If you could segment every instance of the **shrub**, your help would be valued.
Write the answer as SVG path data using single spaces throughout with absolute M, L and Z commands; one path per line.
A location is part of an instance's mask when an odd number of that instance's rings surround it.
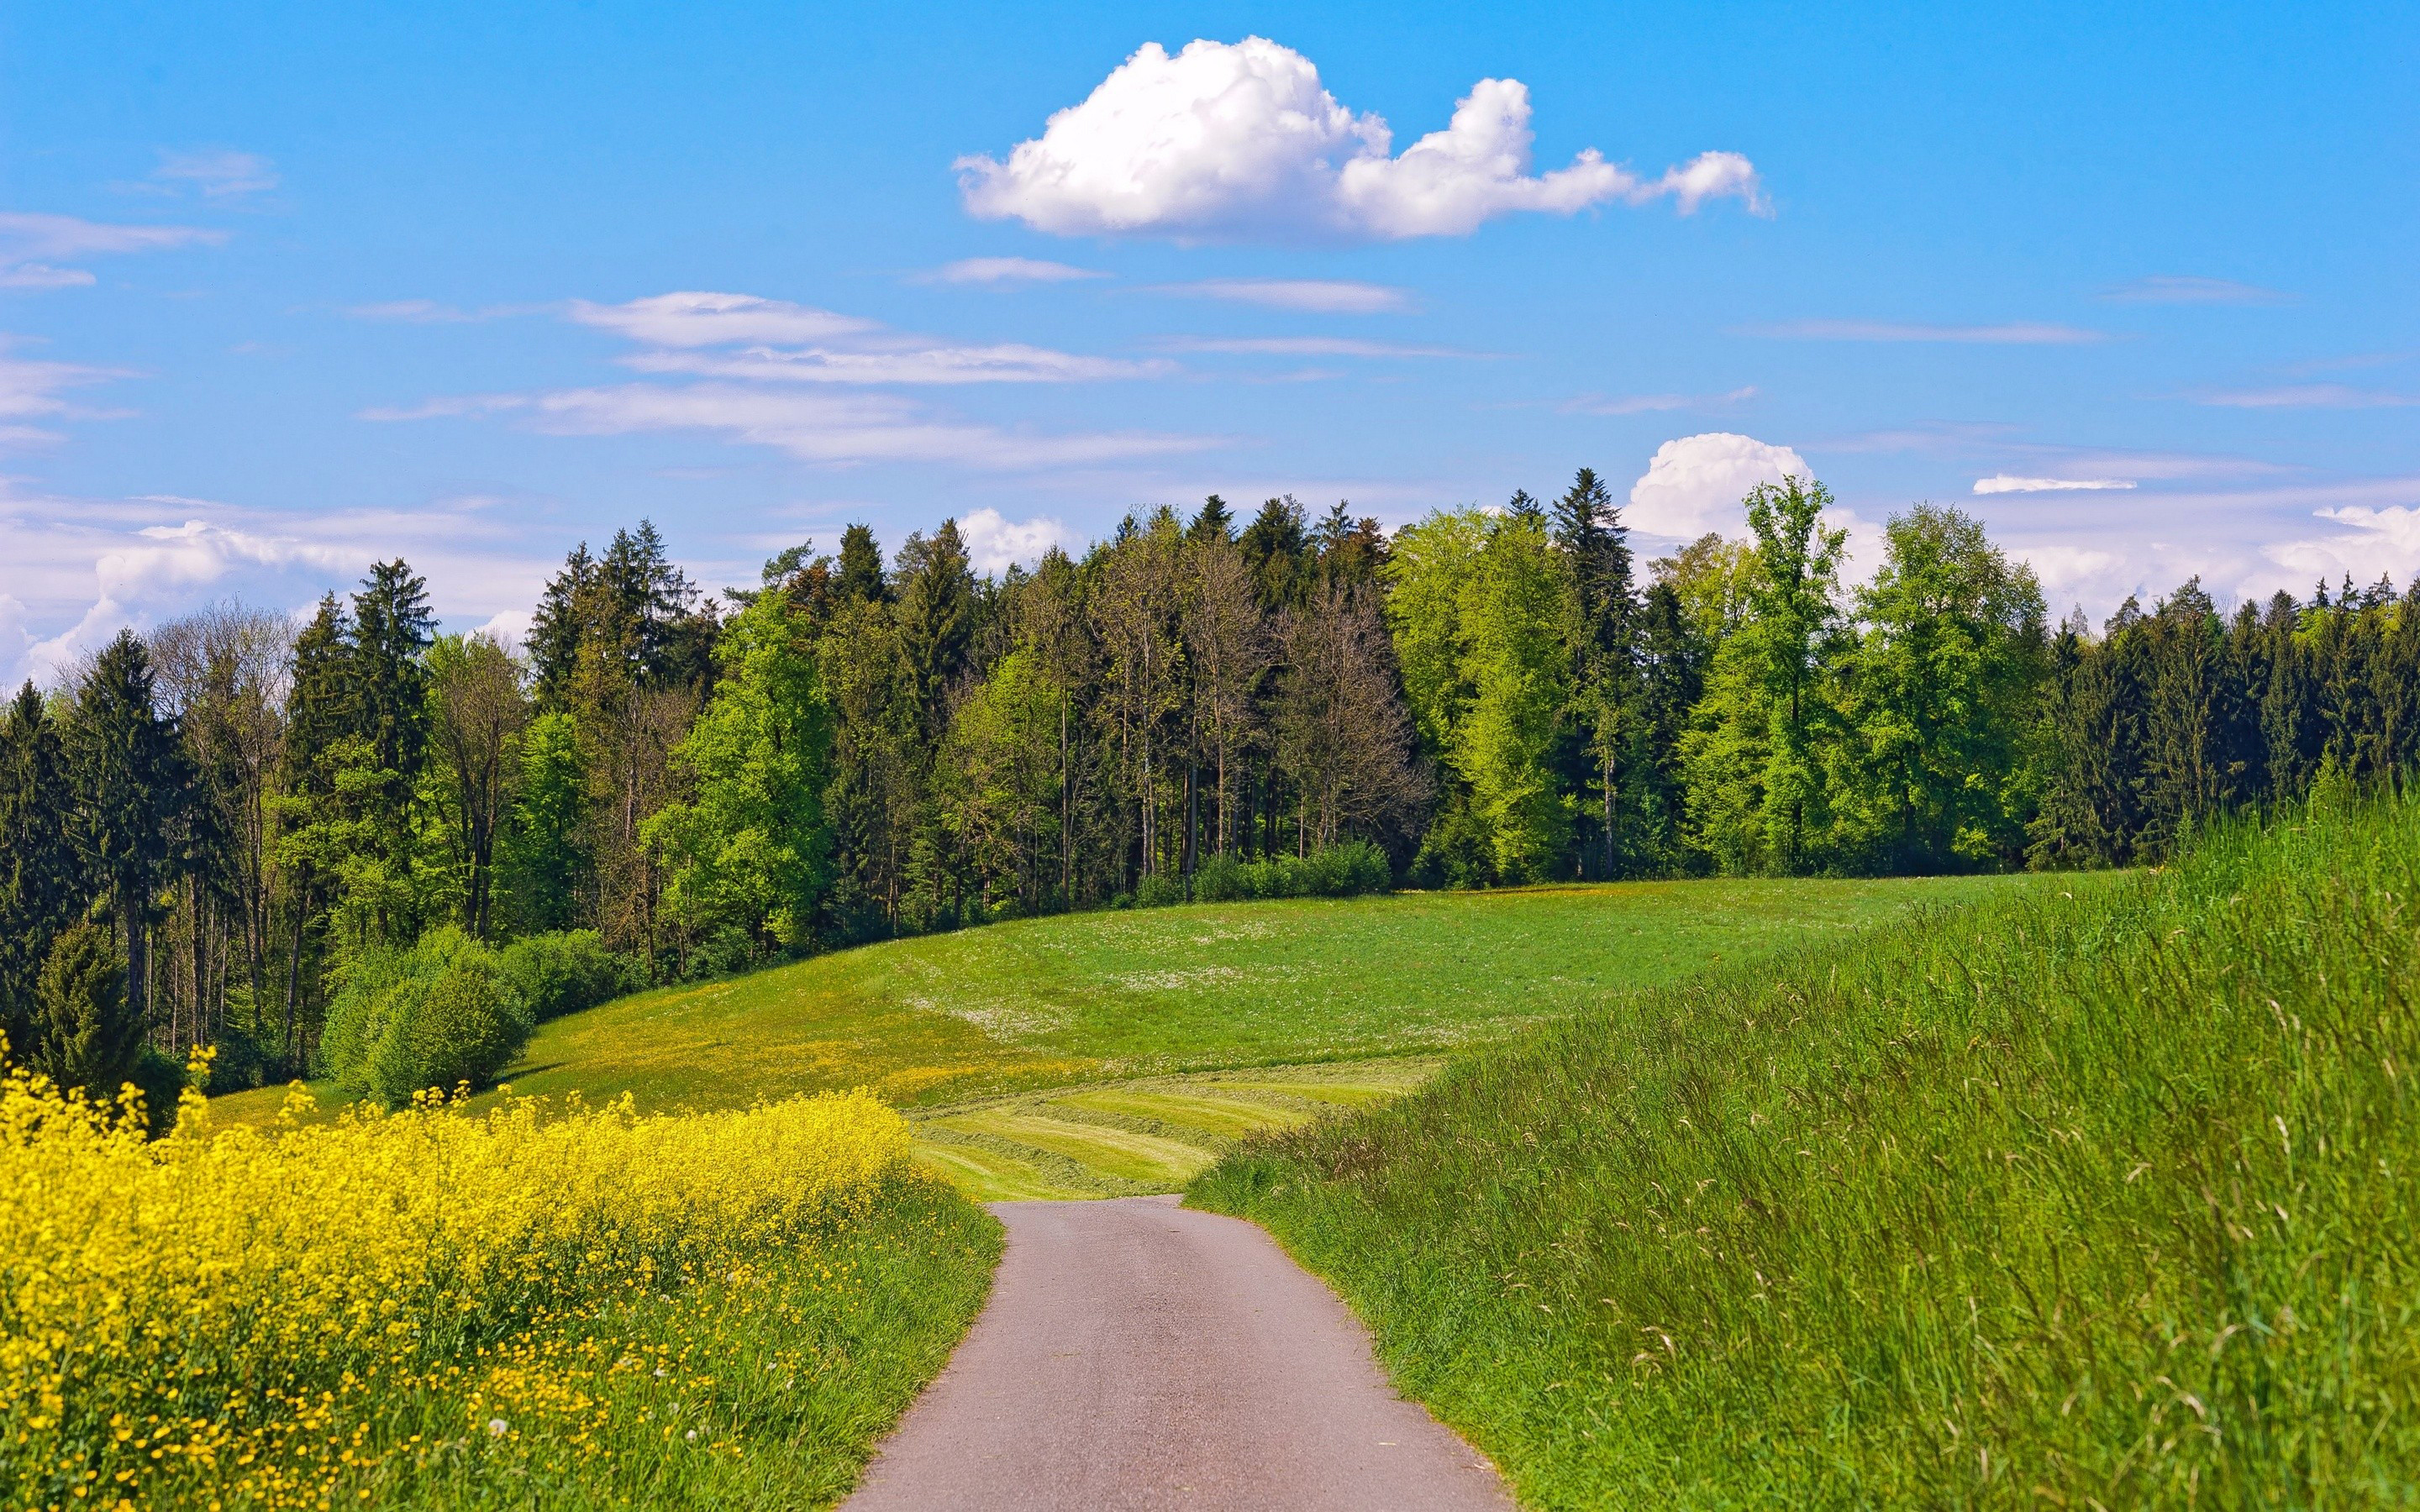
M 1215 856 L 1202 860 L 1193 877 L 1193 899 L 1200 903 L 1305 897 L 1342 897 L 1388 891 L 1393 883 L 1392 870 L 1383 850 L 1368 841 L 1355 841 L 1318 849 L 1307 856 L 1279 856 L 1246 863 L 1232 856 Z M 1181 896 L 1157 896 L 1151 889 L 1157 877 L 1146 879 L 1135 901 L 1142 906 L 1181 901 Z
M 321 1048 L 328 1072 L 345 1090 L 399 1107 L 426 1088 L 487 1084 L 520 1051 L 535 1025 L 529 1007 L 501 968 L 496 952 L 452 927 L 431 931 L 407 950 L 379 950 L 359 958 L 347 968 L 343 986 L 330 1008 Z
M 1186 902 L 1185 883 L 1181 876 L 1168 872 L 1156 872 L 1140 879 L 1135 894 L 1135 906 L 1154 908 Z
M 511 943 L 498 952 L 498 967 L 528 1010 L 533 1022 L 539 1023 L 596 1006 L 635 989 L 640 983 L 636 964 L 608 949 L 596 930 L 581 930 L 534 934 Z
M 34 1067 L 66 1088 L 84 1088 L 105 1099 L 135 1074 L 145 1041 L 140 1006 L 128 1003 L 125 967 L 109 925 L 85 920 L 58 933 L 39 972 L 35 995 L 35 1041 L 28 1058 Z

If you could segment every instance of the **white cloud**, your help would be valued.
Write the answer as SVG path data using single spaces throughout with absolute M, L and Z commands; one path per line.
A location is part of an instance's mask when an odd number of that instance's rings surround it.
M 1741 501 L 1757 484 L 1780 482 L 1786 475 L 1812 479 L 1813 471 L 1796 451 L 1732 433 L 1714 431 L 1663 442 L 1632 489 L 1626 525 L 1651 534 L 1685 539 L 1712 531 L 1736 532 L 1745 517 Z
M 876 322 L 782 301 L 728 293 L 681 291 L 635 300 L 620 305 L 601 305 L 576 300 L 568 306 L 571 319 L 650 345 L 672 347 L 700 347 L 748 343 L 824 341 L 879 330 Z
M 1184 338 L 1172 338 L 1165 344 L 1172 349 L 1202 353 L 1309 356 L 1345 356 L 1373 358 L 1470 358 L 1485 355 L 1456 348 L 1344 337 Z
M 1015 256 L 968 258 L 954 261 L 924 276 L 927 282 L 993 285 L 1022 283 L 1056 283 L 1109 277 L 1105 272 L 1053 261 Z
M 1082 548 L 1082 536 L 1057 519 L 1038 517 L 1022 521 L 1010 521 L 994 508 L 983 507 L 960 517 L 958 524 L 974 571 L 986 576 L 1003 572 L 1012 564 L 1032 566 L 1053 546 L 1072 551 Z
M 2274 544 L 2264 552 L 2272 562 L 2317 578 L 2334 579 L 2349 574 L 2365 586 L 2383 572 L 2405 583 L 2420 575 L 2420 505 L 2397 504 L 2384 506 L 2347 505 L 2320 508 L 2315 516 L 2343 528 L 2338 534 Z
M 1398 287 L 1357 281 L 1261 278 L 1257 279 L 1216 279 L 1156 286 L 1155 292 L 1201 297 L 1315 313 L 1369 314 L 1403 311 L 1411 307 L 1410 292 Z
M 225 149 L 162 153 L 162 162 L 150 177 L 153 180 L 172 188 L 190 186 L 209 198 L 227 198 L 263 192 L 276 188 L 281 180 L 269 160 L 256 154 Z
M 2106 290 L 2102 298 L 2118 302 L 2176 304 L 2268 304 L 2287 302 L 2293 297 L 2282 292 L 2226 279 L 2186 275 L 2149 275 Z
M 2129 490 L 2138 486 L 2134 481 L 2113 479 L 2074 479 L 2015 476 L 2003 473 L 1975 481 L 1971 490 L 1977 495 L 2070 491 Z
M 187 226 L 112 224 L 86 221 L 75 217 L 32 212 L 0 212 L 0 287 L 55 288 L 90 285 L 95 277 L 84 270 L 57 267 L 50 261 L 99 255 L 118 255 L 224 242 L 225 232 Z
M 442 500 L 410 509 L 289 515 L 165 495 L 162 501 L 19 495 L 0 479 L 0 560 L 9 563 L 7 594 L 0 596 L 0 681 L 11 685 L 27 676 L 48 683 L 125 626 L 142 630 L 205 603 L 233 595 L 280 608 L 300 609 L 327 589 L 349 590 L 372 562 L 402 554 L 427 576 L 441 614 L 482 618 L 534 602 L 549 560 L 562 549 L 551 538 L 538 551 L 517 550 L 517 522 L 480 500 Z
M 2330 383 L 2288 385 L 2264 389 L 2211 393 L 2200 396 L 2199 402 L 2209 406 L 2242 409 L 2352 409 L 2420 406 L 2420 397 Z
M 1932 343 L 2021 345 L 2071 345 L 2094 343 L 2106 339 L 2102 332 L 2065 325 L 2046 323 L 2009 323 L 1988 325 L 1944 325 L 1827 319 L 1806 319 L 1742 329 L 1740 334 L 1777 339 L 1825 340 L 1887 343 Z
M 1530 107 L 1526 87 L 1516 80 L 1482 79 L 1456 107 L 1450 124 L 1393 156 L 1390 127 L 1375 114 L 1355 115 L 1333 99 L 1307 56 L 1261 37 L 1232 44 L 1196 39 L 1172 57 L 1157 42 L 1144 44 L 1078 104 L 1051 115 L 1042 136 L 1017 145 L 1003 162 L 982 154 L 956 162 L 969 212 L 987 219 L 1014 218 L 1056 234 L 1143 233 L 1185 238 L 1272 235 L 1395 239 L 1467 233 L 1493 216 L 1517 211 L 1572 212 L 1601 203 L 1672 197 L 1684 214 L 1711 196 L 1734 196 L 1760 211 L 1764 206 L 1753 166 L 1735 153 L 1708 153 L 1649 181 L 1587 149 L 1564 168 L 1531 177 Z

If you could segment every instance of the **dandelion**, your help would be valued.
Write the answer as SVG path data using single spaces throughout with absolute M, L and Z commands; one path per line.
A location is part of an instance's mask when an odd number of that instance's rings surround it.
M 501 1437 L 508 1430 L 508 1425 L 505 1419 L 499 1417 L 489 1418 L 487 1427 L 490 1437 Z

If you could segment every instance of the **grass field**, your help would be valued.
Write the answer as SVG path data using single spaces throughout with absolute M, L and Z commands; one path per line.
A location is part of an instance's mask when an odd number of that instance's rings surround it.
M 1371 1322 L 1392 1377 L 1506 1467 L 1526 1504 L 1543 1506 L 2412 1506 L 2420 1504 L 2420 801 L 2389 800 L 2219 829 L 2165 872 L 2081 879 L 1611 1003 L 1510 1046 L 1460 1058 L 1423 1091 L 1371 1113 L 1249 1143 L 1193 1184 L 1189 1202 L 1258 1219 Z
M 520 1095 L 635 1096 L 645 1108 L 729 1109 L 766 1096 L 864 1086 L 917 1114 L 919 1162 L 982 1198 L 1175 1191 L 1240 1134 L 1338 1107 L 1357 1075 L 1389 1093 L 1418 1083 L 1392 1070 L 1329 1075 L 1316 1064 L 1386 1059 L 1434 1070 L 1436 1051 L 1504 1037 L 1629 993 L 1900 916 L 1913 907 L 1993 897 L 2032 884 L 2022 877 L 1864 881 L 1696 881 L 1205 905 L 1063 917 L 880 944 L 730 980 L 646 992 L 543 1026 L 509 1081 Z M 218 1098 L 222 1121 L 265 1123 L 285 1099 L 281 1088 Z M 1115 1093 L 1111 1084 L 1171 1077 L 1180 1082 Z M 1258 1067 L 1280 1073 L 1240 1078 L 1207 1074 Z M 321 1085 L 322 1111 L 334 1114 L 341 1095 Z
M 646 992 L 542 1026 L 509 1081 L 523 1095 L 637 1096 L 643 1108 L 742 1107 L 758 1097 L 866 1085 L 900 1106 L 953 1103 L 1038 1088 L 1192 1071 L 1427 1053 L 1492 1039 L 1630 991 L 1877 921 L 1919 904 L 1962 902 L 2028 885 L 2021 877 L 1857 881 L 1699 881 L 1217 904 L 1056 917 L 879 944 L 731 980 Z M 282 1088 L 220 1098 L 223 1119 L 273 1114 Z

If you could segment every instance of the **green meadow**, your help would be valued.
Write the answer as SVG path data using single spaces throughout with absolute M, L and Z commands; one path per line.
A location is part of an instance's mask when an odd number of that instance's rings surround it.
M 731 980 L 646 992 L 544 1024 L 506 1079 L 518 1096 L 634 1097 L 644 1110 L 728 1108 L 796 1092 L 868 1086 L 918 1119 L 922 1161 L 978 1196 L 1103 1195 L 1176 1190 L 1243 1134 L 1337 1108 L 1416 1086 L 1451 1048 L 1501 1041 L 1543 1021 L 1596 1008 L 1627 995 L 1898 918 L 1914 909 L 1993 898 L 2038 885 L 2022 877 L 1858 880 L 1700 880 L 1209 904 L 1061 916 L 876 944 Z M 261 1121 L 274 1115 L 284 1089 L 265 1088 L 217 1099 L 222 1121 Z M 1323 1066 L 1386 1061 L 1342 1076 Z M 324 1084 L 316 1088 L 327 1108 L 340 1096 Z
M 1614 995 L 1516 1042 L 1459 1057 L 1423 1090 L 1366 1113 L 1249 1140 L 1191 1186 L 1189 1202 L 1260 1221 L 1371 1324 L 1392 1378 L 1503 1465 L 1525 1504 L 1545 1507 L 2414 1506 L 2420 1488 L 2420 797 L 2319 806 L 2219 826 L 2166 870 L 2050 883 L 1650 992 Z

